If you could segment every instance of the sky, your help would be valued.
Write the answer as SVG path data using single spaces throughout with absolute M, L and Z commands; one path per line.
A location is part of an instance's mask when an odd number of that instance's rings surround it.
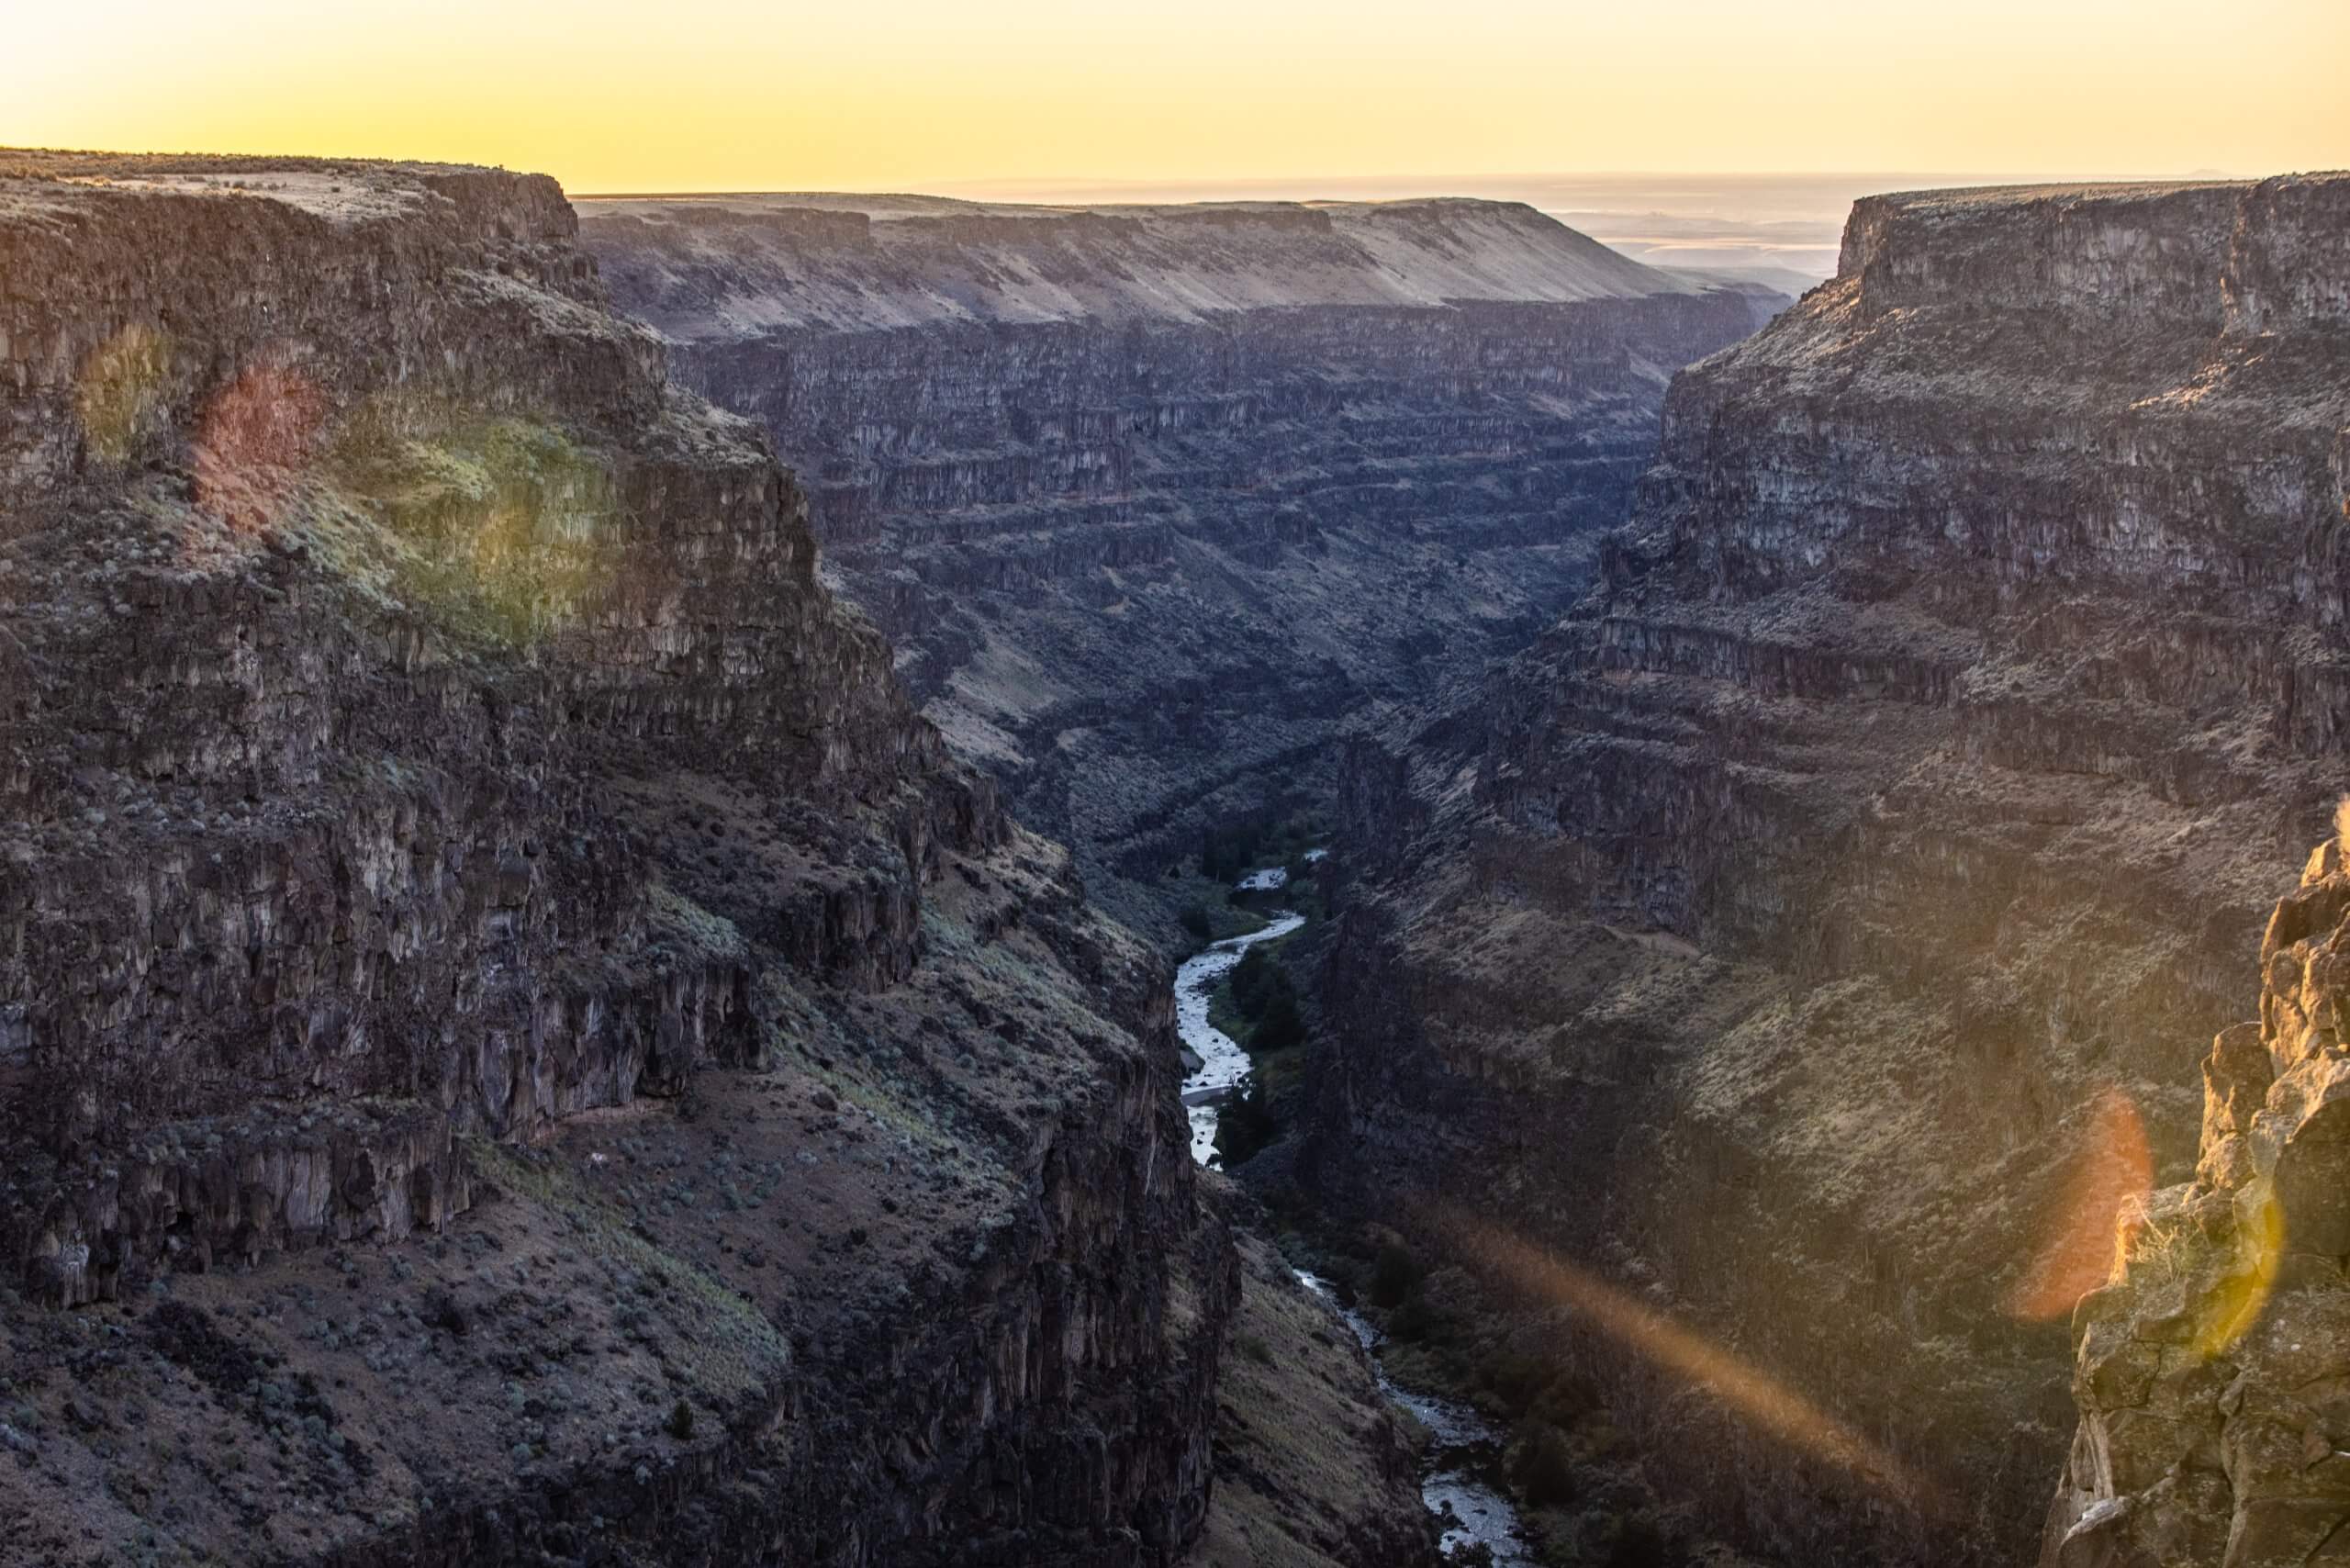
M 387 156 L 492 163 L 554 173 L 574 193 L 751 189 L 1004 189 L 1040 183 L 1295 182 L 1372 175 L 1432 180 L 1561 171 L 1954 171 L 2165 177 L 2208 170 L 2243 175 L 2350 165 L 2350 0 L 667 0 L 652 5 L 604 0 L 1 0 L 0 145 Z

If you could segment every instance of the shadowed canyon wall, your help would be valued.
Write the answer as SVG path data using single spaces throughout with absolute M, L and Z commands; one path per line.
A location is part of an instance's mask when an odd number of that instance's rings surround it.
M 1163 967 L 1085 903 L 1067 853 L 1017 827 L 902 694 L 885 643 L 818 582 L 804 494 L 753 427 L 667 384 L 656 338 L 611 313 L 552 180 L 455 167 L 0 154 L 0 1299 L 6 1347 L 0 1559 L 23 1562 L 1169 1563 L 1202 1529 L 1219 1358 L 1240 1281 L 1228 1229 L 1194 1184 Z
M 1586 580 L 1592 531 L 1615 523 L 1653 449 L 1656 412 L 1671 372 L 1749 333 L 1780 297 L 1712 288 L 1630 262 L 1524 207 L 1475 201 L 1080 208 L 987 207 L 924 198 L 777 196 L 587 203 L 583 232 L 621 306 L 664 333 L 680 376 L 723 406 L 764 422 L 809 481 L 829 574 L 895 641 L 906 683 L 957 747 L 1004 780 L 1026 821 L 1076 846 L 1097 893 L 1144 930 L 1172 938 L 1169 909 L 1120 879 L 1152 881 L 1195 849 L 1202 828 L 1302 793 L 1327 798 L 1337 725 L 1365 708 L 1419 697 L 1523 645 Z
M 2341 790 L 2349 730 L 2350 177 L 2183 186 L 1998 190 L 1871 197 L 1853 210 L 1839 274 L 1749 342 L 1682 375 L 1667 400 L 1661 454 L 1582 605 L 1473 698 L 1393 720 L 1351 746 L 1342 779 L 1348 907 L 1318 988 L 1329 1021 L 1303 1179 L 1353 1212 L 1404 1218 L 1431 1200 L 1466 1206 L 1620 1285 L 1837 1415 L 1885 1457 L 1862 1470 L 1783 1440 L 1595 1335 L 1576 1350 L 1644 1449 L 1662 1492 L 1695 1499 L 1709 1526 L 1788 1561 L 2013 1562 L 2029 1556 L 2075 1420 L 2065 1397 L 2069 1294 L 2053 1290 L 2067 1182 L 2135 1133 L 2161 1181 L 2193 1168 L 2199 1105 L 2188 1089 L 2199 1044 L 2238 1014 L 2269 907 Z M 2090 1244 L 2101 1278 L 2110 1229 L 2099 1215 Z

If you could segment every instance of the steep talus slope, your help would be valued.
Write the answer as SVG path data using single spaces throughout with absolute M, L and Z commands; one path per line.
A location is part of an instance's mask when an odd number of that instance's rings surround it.
M 545 178 L 430 166 L 0 154 L 0 1301 L 5 1303 L 0 1562 L 1164 1563 L 1189 1547 L 1205 1509 L 1216 1364 L 1239 1283 L 1230 1236 L 1194 1190 L 1162 966 L 1085 903 L 1067 854 L 1015 826 L 896 684 L 887 644 L 818 583 L 804 497 L 753 428 L 666 384 L 659 342 L 609 311 L 561 191 Z
M 1186 1568 L 1363 1568 L 1431 1562 L 1434 1532 L 1399 1417 L 1372 1377 L 1362 1348 L 1324 1298 L 1304 1290 L 1278 1249 L 1259 1236 L 1243 1235 L 1244 1289 L 1228 1354 L 1219 1372 L 1215 1489 L 1203 1530 Z
M 2127 1209 L 2112 1279 L 2080 1303 L 2074 1318 L 2078 1355 L 2075 1388 L 2083 1418 L 2048 1521 L 2042 1561 L 2049 1568 L 2154 1568 L 2157 1565 L 2267 1568 L 2340 1561 L 2350 1534 L 2350 1144 L 2344 1137 L 2344 1088 L 2350 1078 L 2350 876 L 2344 860 L 2350 840 L 2339 835 L 2312 853 L 2299 889 L 2277 904 L 2259 951 L 2259 1017 L 2221 1032 L 2203 1065 L 2204 1109 L 2196 1177 Z
M 1571 599 L 1589 571 L 1589 530 L 1617 521 L 1652 448 L 1658 403 L 1672 370 L 1748 333 L 1778 297 L 1711 289 L 1639 265 L 1520 206 L 1472 201 L 1079 208 L 982 206 L 920 197 L 772 196 L 590 202 L 582 229 L 621 304 L 668 337 L 680 375 L 722 406 L 764 422 L 809 481 L 828 569 L 895 641 L 908 686 L 958 747 L 1006 781 L 1024 819 L 1078 846 L 1097 893 L 1146 929 L 1171 935 L 1168 909 L 1139 889 L 1192 849 L 1203 824 L 1326 789 L 1337 721 L 1373 702 L 1411 699 L 1520 645 Z
M 1748 1544 L 1801 1561 L 1844 1550 L 1883 1560 L 2010 1561 L 2028 1551 L 2070 1422 L 2041 1246 L 2085 1137 L 2111 1123 L 2114 1087 L 2166 1175 L 2192 1163 L 2197 1109 L 2185 1090 L 2196 1044 L 2233 1014 L 2273 890 L 2339 790 L 2349 728 L 2350 179 L 2331 175 L 2246 185 L 1960 192 L 1870 198 L 1854 209 L 1839 275 L 1747 343 L 1678 377 L 1630 526 L 1604 543 L 1601 587 L 1475 701 L 1353 747 L 1343 783 L 1353 904 L 1320 990 L 1334 1025 L 1306 1169 L 1326 1194 L 1377 1215 L 1428 1196 L 1472 1200 L 1778 1374 L 1874 1442 L 1908 1478 L 1857 1477 L 1731 1419 L 1603 1343 L 1582 1349 L 1664 1485 Z

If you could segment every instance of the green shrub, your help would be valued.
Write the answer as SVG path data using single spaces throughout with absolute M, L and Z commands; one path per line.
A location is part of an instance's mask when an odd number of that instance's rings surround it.
M 1374 1262 L 1369 1297 L 1375 1305 L 1391 1310 L 1400 1305 L 1417 1289 L 1424 1273 L 1422 1267 L 1407 1249 L 1398 1242 L 1389 1242 L 1381 1247 Z
M 1484 1361 L 1479 1369 L 1479 1381 L 1516 1417 L 1525 1415 L 1537 1402 L 1550 1376 L 1548 1364 L 1538 1355 L 1501 1350 Z
M 1386 1327 L 1390 1337 L 1400 1341 L 1415 1343 L 1427 1341 L 1436 1335 L 1438 1327 L 1436 1316 L 1424 1296 L 1415 1295 L 1408 1298 L 1390 1315 Z
M 1664 1568 L 1679 1560 L 1661 1525 L 1645 1515 L 1634 1515 L 1625 1520 L 1610 1560 L 1610 1568 Z
M 1184 908 L 1178 916 L 1178 923 L 1186 934 L 1198 943 L 1204 945 L 1212 940 L 1214 928 L 1210 915 L 1203 906 L 1194 903 Z
M 1203 830 L 1200 863 L 1202 874 L 1211 879 L 1226 884 L 1234 882 L 1251 868 L 1265 833 L 1265 824 L 1258 821 L 1246 821 Z
M 1227 1170 L 1246 1161 L 1278 1138 L 1281 1129 L 1268 1093 L 1252 1074 L 1243 1079 L 1231 1097 L 1219 1109 L 1215 1146 L 1222 1163 Z
M 1235 1005 L 1243 1015 L 1253 1020 L 1260 1017 L 1271 989 L 1286 980 L 1261 945 L 1249 948 L 1232 973 L 1230 982 Z
M 1294 993 L 1285 987 L 1273 992 L 1265 1005 L 1263 1015 L 1251 1034 L 1249 1047 L 1257 1052 L 1273 1052 L 1290 1048 L 1303 1043 L 1306 1036 L 1306 1025 Z
M 1560 1506 L 1571 1502 L 1577 1493 L 1572 1454 L 1565 1437 L 1554 1426 L 1536 1422 L 1516 1446 L 1510 1460 L 1510 1478 L 1526 1499 L 1536 1506 Z

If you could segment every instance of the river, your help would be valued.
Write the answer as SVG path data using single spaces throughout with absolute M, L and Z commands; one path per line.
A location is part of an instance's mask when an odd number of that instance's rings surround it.
M 1371 1357 L 1382 1392 L 1430 1432 L 1433 1439 L 1423 1459 L 1422 1495 L 1441 1528 L 1445 1553 L 1474 1542 L 1488 1547 L 1496 1568 L 1521 1568 L 1533 1562 L 1512 1504 L 1485 1480 L 1500 1458 L 1500 1436 L 1478 1412 L 1455 1402 L 1400 1386 L 1390 1378 L 1379 1354 L 1382 1336 L 1361 1316 L 1339 1302 L 1326 1282 L 1300 1270 L 1296 1275 L 1302 1286 L 1326 1300 Z M 1214 1169 L 1218 1108 L 1251 1070 L 1246 1050 L 1209 1020 L 1210 993 L 1220 978 L 1238 964 L 1249 946 L 1288 935 L 1304 924 L 1303 916 L 1281 911 L 1260 930 L 1214 944 L 1179 967 L 1174 988 L 1179 1034 L 1201 1065 L 1183 1081 L 1182 1092 L 1190 1120 L 1193 1159 Z M 1242 887 L 1277 888 L 1281 883 L 1244 880 Z
M 1495 1565 L 1530 1565 L 1534 1561 L 1522 1534 L 1513 1505 L 1486 1478 L 1501 1460 L 1501 1435 L 1479 1412 L 1457 1402 L 1404 1388 L 1390 1378 L 1379 1353 L 1383 1336 L 1361 1315 L 1339 1302 L 1328 1282 L 1303 1270 L 1293 1271 L 1303 1286 L 1328 1301 L 1371 1357 L 1381 1389 L 1392 1402 L 1413 1416 L 1432 1434 L 1433 1440 L 1423 1462 L 1422 1488 L 1423 1501 L 1442 1527 L 1441 1551 L 1446 1554 L 1475 1541 L 1488 1547 Z
M 1209 996 L 1217 980 L 1237 965 L 1249 946 L 1290 935 L 1304 924 L 1303 916 L 1282 911 L 1260 930 L 1216 943 L 1181 964 L 1174 984 L 1179 1034 L 1202 1064 L 1181 1085 L 1190 1119 L 1192 1154 L 1196 1161 L 1214 1170 L 1219 1165 L 1215 1147 L 1219 1106 L 1248 1073 L 1251 1062 L 1241 1046 L 1209 1022 Z

